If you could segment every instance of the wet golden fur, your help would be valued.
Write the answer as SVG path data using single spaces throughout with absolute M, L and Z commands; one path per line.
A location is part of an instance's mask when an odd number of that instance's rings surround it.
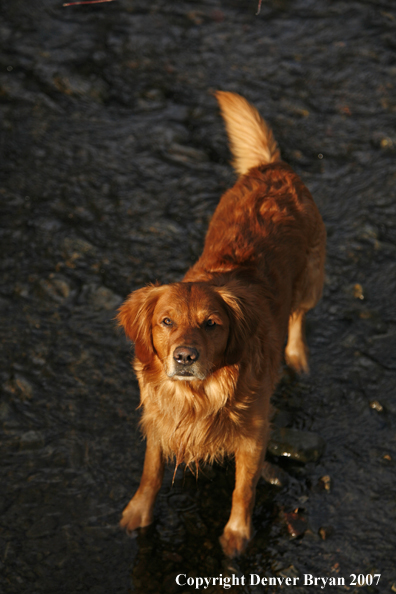
M 201 257 L 181 282 L 163 286 L 147 286 L 131 294 L 120 310 L 119 321 L 135 344 L 135 371 L 139 381 L 143 411 L 141 425 L 147 440 L 146 458 L 140 487 L 125 510 L 121 524 L 131 530 L 151 522 L 155 498 L 161 484 L 164 461 L 175 458 L 177 464 L 221 460 L 225 455 L 236 456 L 236 484 L 231 515 L 221 539 L 225 553 L 232 556 L 242 551 L 252 534 L 251 517 L 256 485 L 264 458 L 269 432 L 269 400 L 277 380 L 285 338 L 289 334 L 285 354 L 288 364 L 298 372 L 308 371 L 307 352 L 304 335 L 304 315 L 321 297 L 325 250 L 325 232 L 323 222 L 308 190 L 289 166 L 280 161 L 279 151 L 271 132 L 256 110 L 241 97 L 231 93 L 218 93 L 217 97 L 226 123 L 235 160 L 234 165 L 241 174 L 235 186 L 224 194 L 211 221 Z

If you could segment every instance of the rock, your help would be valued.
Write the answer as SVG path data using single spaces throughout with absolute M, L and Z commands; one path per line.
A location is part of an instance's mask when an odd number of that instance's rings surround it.
M 66 262 L 70 267 L 74 267 L 75 261 L 79 259 L 88 255 L 92 255 L 96 253 L 96 248 L 90 243 L 82 239 L 73 237 L 68 237 L 63 240 L 62 247 L 63 256 L 67 262 Z
M 289 534 L 292 538 L 296 538 L 303 535 L 306 530 L 308 526 L 306 518 L 297 511 L 293 512 L 282 512 L 281 516 L 285 523 Z
M 71 291 L 70 286 L 66 280 L 62 278 L 58 277 L 48 278 L 50 279 L 39 279 L 36 289 L 36 293 L 41 297 L 48 298 L 58 303 L 64 302 L 69 296 Z
M 92 303 L 96 309 L 113 310 L 117 309 L 122 302 L 122 297 L 116 294 L 109 289 L 103 286 L 97 288 L 92 297 Z
M 331 478 L 328 474 L 324 476 L 319 479 L 318 487 L 319 485 L 320 490 L 324 490 L 329 492 L 331 488 Z
M 192 147 L 181 145 L 177 143 L 172 143 L 164 155 L 170 160 L 177 163 L 186 165 L 191 167 L 195 167 L 199 165 L 208 161 L 208 155 L 203 151 Z
M 265 461 L 262 468 L 261 477 L 267 482 L 272 485 L 279 487 L 283 487 L 288 484 L 289 478 L 287 474 L 280 468 L 271 464 L 269 461 Z
M 284 428 L 277 428 L 272 432 L 268 447 L 268 450 L 272 455 L 286 457 L 296 461 L 304 463 L 313 462 L 317 462 L 323 453 L 325 448 L 325 441 L 319 436 L 312 432 L 306 432 L 294 429 Z
M 319 530 L 319 536 L 320 536 L 322 540 L 326 540 L 330 537 L 333 532 L 333 528 L 331 527 L 321 527 Z
M 20 450 L 29 450 L 38 449 L 44 447 L 45 443 L 44 437 L 41 432 L 32 430 L 23 434 L 20 440 Z
M 24 377 L 19 374 L 15 374 L 14 378 L 6 382 L 3 385 L 4 390 L 10 393 L 15 395 L 22 400 L 27 400 L 32 398 L 33 394 L 33 388 L 31 384 Z
M 370 401 L 369 405 L 371 409 L 375 410 L 378 412 L 383 412 L 384 409 L 380 402 L 376 400 L 372 400 L 374 401 Z
M 354 297 L 358 299 L 362 300 L 366 299 L 365 298 L 363 287 L 359 284 L 358 283 L 353 286 L 353 293 Z
M 99 286 L 94 283 L 91 283 L 84 286 L 82 291 L 81 300 L 87 300 L 92 305 L 94 309 L 99 310 L 115 311 L 122 303 L 122 297 L 116 294 L 108 288 L 102 285 Z

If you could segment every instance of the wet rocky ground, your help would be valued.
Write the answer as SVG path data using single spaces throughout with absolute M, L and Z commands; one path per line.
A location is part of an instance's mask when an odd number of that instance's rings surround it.
M 0 591 L 6 593 L 182 593 L 195 589 L 174 583 L 177 573 L 193 577 L 226 575 L 301 577 L 294 594 L 323 590 L 302 583 L 304 574 L 327 578 L 345 578 L 345 586 L 325 587 L 332 592 L 396 592 L 396 436 L 396 191 L 396 9 L 393 0 L 263 0 L 259 16 L 255 0 L 146 1 L 120 0 L 105 4 L 64 8 L 57 0 L 2 0 L 0 25 L 1 203 L 1 388 Z M 316 199 L 328 229 L 327 279 L 323 300 L 309 317 L 308 336 L 311 353 L 311 376 L 299 379 L 285 373 L 274 398 L 276 428 L 269 457 L 283 486 L 260 482 L 254 518 L 256 534 L 244 557 L 231 563 L 223 557 L 217 540 L 229 514 L 233 477 L 232 465 L 204 470 L 198 480 L 180 471 L 172 488 L 170 467 L 156 509 L 156 523 L 132 540 L 117 528 L 120 513 L 139 483 L 145 447 L 138 430 L 138 389 L 129 365 L 132 349 L 114 322 L 117 307 L 129 292 L 151 281 L 178 281 L 200 253 L 207 224 L 222 192 L 234 181 L 223 125 L 212 92 L 216 89 L 240 92 L 256 105 L 271 124 L 285 160 L 301 175 Z M 380 584 L 361 588 L 351 584 L 351 576 L 381 574 Z M 247 585 L 231 589 L 252 594 L 263 591 L 263 587 Z M 218 584 L 206 592 L 224 591 Z

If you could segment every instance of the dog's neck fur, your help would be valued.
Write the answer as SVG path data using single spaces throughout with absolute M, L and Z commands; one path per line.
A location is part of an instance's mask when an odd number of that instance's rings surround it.
M 244 382 L 245 373 L 241 373 L 241 365 L 234 365 L 220 368 L 203 381 L 198 380 L 186 381 L 169 379 L 164 372 L 158 377 L 158 369 L 150 371 L 136 360 L 135 367 L 141 390 L 141 404 L 144 408 L 141 423 L 144 435 L 151 434 L 160 442 L 165 459 L 176 458 L 177 463 L 184 462 L 188 465 L 201 461 L 206 462 L 221 461 L 225 455 L 235 452 L 235 444 L 243 432 L 245 424 L 245 412 L 252 404 L 246 397 L 246 390 L 238 390 L 237 382 Z M 147 375 L 152 375 L 158 379 L 154 382 L 148 380 Z M 243 399 L 237 398 L 240 393 L 245 394 Z M 223 431 L 226 424 L 228 431 Z

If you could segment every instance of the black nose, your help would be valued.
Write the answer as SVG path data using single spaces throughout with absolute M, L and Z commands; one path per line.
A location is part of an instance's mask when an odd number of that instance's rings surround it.
M 191 365 L 198 360 L 199 356 L 199 352 L 194 348 L 187 347 L 183 346 L 179 346 L 174 350 L 173 357 L 176 362 L 182 365 L 187 366 Z

